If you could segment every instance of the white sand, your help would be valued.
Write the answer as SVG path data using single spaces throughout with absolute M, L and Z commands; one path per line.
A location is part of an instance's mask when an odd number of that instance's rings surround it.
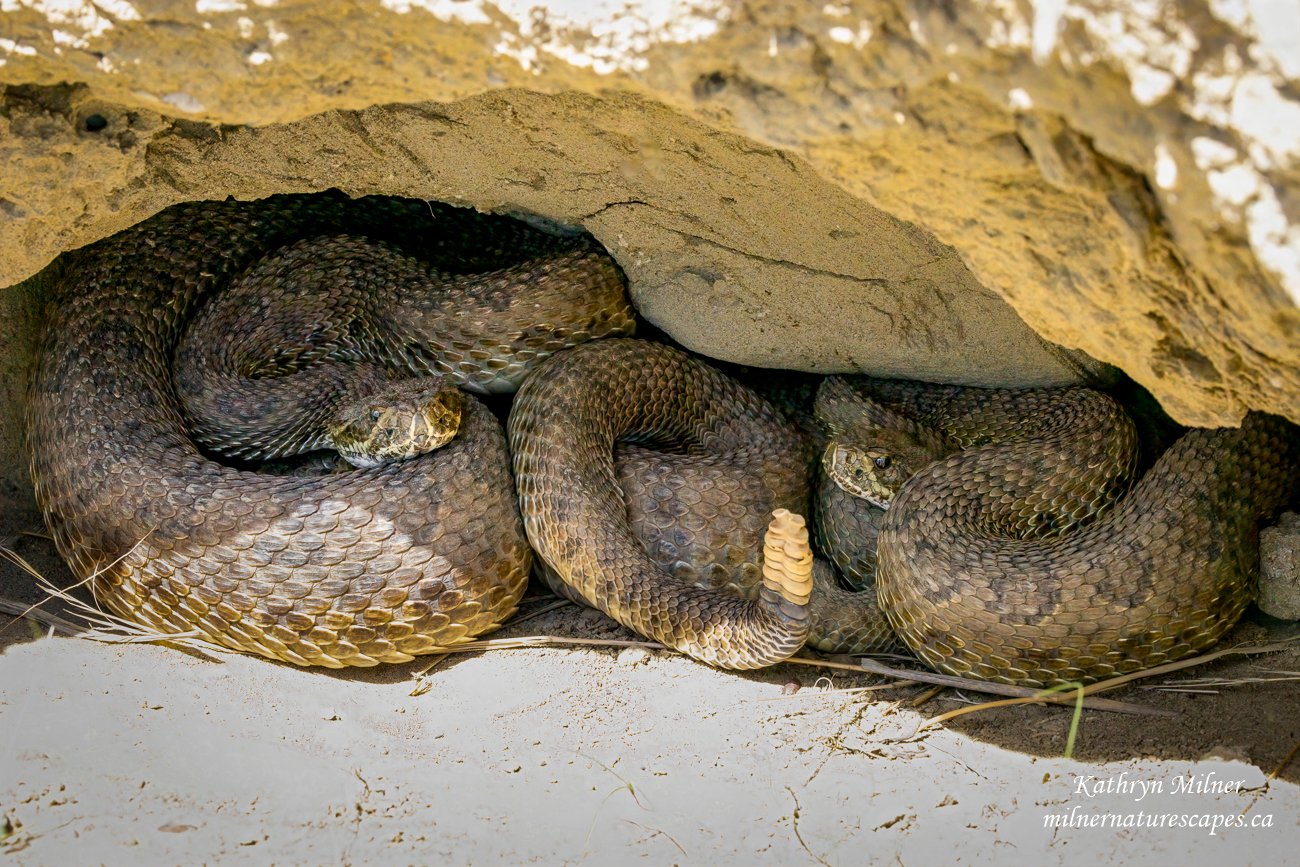
M 111 646 L 65 637 L 2 645 L 27 636 L 28 623 L 0 620 L 0 730 L 0 817 L 14 829 L 0 846 L 0 863 L 19 865 L 123 864 L 867 864 L 1276 864 L 1300 851 L 1300 788 L 1280 781 L 1262 789 L 1263 772 L 1239 761 L 1082 763 L 1010 752 L 943 728 L 915 734 L 923 715 L 872 694 L 829 695 L 816 686 L 814 670 L 787 666 L 750 676 L 717 671 L 678 656 L 592 649 L 511 650 L 450 657 L 429 675 L 430 691 L 413 696 L 415 665 L 335 675 L 224 654 L 208 659 L 158 646 Z M 1075 809 L 1080 816 L 1114 813 L 1271 816 L 1272 828 L 1044 828 L 1044 814 Z M 568 608 L 525 623 L 520 632 L 600 630 L 600 617 Z M 1190 772 L 1251 787 L 1239 794 L 1174 794 L 1175 778 Z M 1162 782 L 1163 793 L 1085 794 L 1122 776 L 1123 782 Z M 1068 712 L 1039 709 L 1036 727 L 1063 745 Z M 806 687 L 784 698 L 782 684 L 797 677 Z M 836 677 L 835 686 L 869 682 Z M 928 711 L 956 706 L 939 700 Z

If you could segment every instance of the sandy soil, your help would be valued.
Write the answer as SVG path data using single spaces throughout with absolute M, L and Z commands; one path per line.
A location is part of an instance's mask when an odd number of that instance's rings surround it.
M 666 652 L 596 648 L 515 650 L 453 655 L 420 678 L 425 663 L 342 673 L 308 671 L 247 657 L 47 636 L 30 621 L 0 617 L 0 862 L 14 865 L 314 863 L 361 864 L 1076 864 L 1084 863 L 1273 865 L 1300 851 L 1300 759 L 1271 782 L 1266 777 L 1300 741 L 1300 697 L 1289 683 L 1228 686 L 1211 695 L 1129 689 L 1113 697 L 1179 712 L 1174 720 L 1086 711 L 1074 760 L 1061 759 L 1071 715 L 1065 708 L 991 710 L 918 733 L 922 721 L 972 698 L 947 691 L 915 708 L 919 687 L 855 693 L 840 690 L 873 684 L 871 677 L 785 665 L 754 674 L 723 673 Z M 632 638 L 598 613 L 565 605 L 499 633 Z M 1300 668 L 1300 649 L 1176 675 L 1233 677 Z M 48 575 L 64 575 L 47 541 L 19 535 L 12 544 Z M 0 576 L 0 597 L 34 599 L 30 581 L 8 565 Z M 1279 630 L 1246 624 L 1230 640 L 1275 639 Z M 1109 827 L 1083 824 L 1144 820 L 1189 826 Z M 33 515 L 9 512 L 4 531 L 35 525 Z M 1074 820 L 1074 827 L 1050 827 L 1051 814 Z M 1241 791 L 1195 791 L 1207 781 Z M 1212 830 L 1195 822 L 1244 823 Z M 553 600 L 526 601 L 524 614 Z

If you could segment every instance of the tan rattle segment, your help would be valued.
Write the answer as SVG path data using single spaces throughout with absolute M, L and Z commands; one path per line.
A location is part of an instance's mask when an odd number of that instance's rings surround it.
M 764 545 L 763 579 L 765 587 L 778 593 L 783 599 L 800 606 L 806 605 L 811 597 L 813 560 L 806 523 L 803 517 L 786 509 L 778 509 L 773 512 L 773 518 L 765 534 Z

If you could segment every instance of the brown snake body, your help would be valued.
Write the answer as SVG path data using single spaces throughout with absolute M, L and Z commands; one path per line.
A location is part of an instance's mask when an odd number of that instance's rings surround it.
M 965 448 L 922 469 L 900 489 L 879 527 L 877 586 L 882 609 L 902 641 L 929 665 L 949 674 L 1041 687 L 1106 678 L 1185 657 L 1214 645 L 1237 621 L 1256 593 L 1259 524 L 1300 495 L 1300 437 L 1295 426 L 1277 417 L 1252 412 L 1238 428 L 1188 431 L 1130 486 L 1127 477 L 1136 459 L 1131 422 L 1084 390 L 985 390 L 884 382 L 864 388 L 890 406 L 945 432 Z
M 1253 596 L 1258 559 L 1257 525 L 1297 495 L 1300 484 L 1300 445 L 1295 426 L 1275 417 L 1251 414 L 1240 429 L 1192 431 L 1180 438 L 1141 479 L 1133 478 L 1138 454 L 1134 425 L 1114 400 L 1088 389 L 978 389 L 835 377 L 825 380 L 817 396 L 818 415 L 834 429 L 829 454 L 845 448 L 860 462 L 865 455 L 888 455 L 906 467 L 885 511 L 847 493 L 826 472 L 819 486 L 818 531 L 824 547 L 855 585 L 874 585 L 886 620 L 910 650 L 944 673 L 1032 686 L 1087 682 L 1160 664 L 1210 647 L 1235 623 Z
M 626 626 L 700 660 L 726 668 L 755 668 L 781 661 L 807 642 L 828 650 L 886 649 L 894 642 L 872 596 L 837 590 L 827 563 L 817 562 L 810 599 L 780 594 L 767 581 L 762 539 L 771 512 L 781 509 L 808 514 L 811 453 L 801 431 L 769 402 L 703 361 L 670 347 L 641 340 L 601 340 L 558 355 L 542 364 L 518 393 L 507 425 L 526 530 L 555 592 L 602 610 Z
M 633 630 L 704 661 L 726 668 L 757 668 L 786 658 L 803 645 L 811 622 L 806 602 L 759 581 L 762 530 L 773 509 L 807 513 L 806 453 L 797 431 L 764 400 L 700 361 L 661 344 L 629 339 L 600 341 L 546 361 L 521 388 L 507 425 L 527 537 L 550 571 L 548 577 L 559 592 L 599 609 Z M 734 591 L 743 586 L 749 599 Z
M 341 284 L 397 293 L 398 320 L 432 326 L 436 352 L 405 333 L 365 351 L 372 360 L 406 374 L 442 374 L 473 387 L 497 380 L 501 371 L 530 366 L 559 347 L 605 333 L 627 333 L 633 320 L 617 267 L 582 239 L 559 239 L 508 220 L 404 199 L 284 196 L 254 203 L 185 203 L 78 253 L 49 321 L 26 416 L 36 497 L 62 556 L 113 611 L 163 633 L 196 633 L 211 642 L 299 664 L 338 666 L 396 662 L 468 639 L 497 625 L 513 611 L 526 585 L 531 553 L 525 541 L 509 469 L 505 438 L 489 410 L 468 396 L 460 432 L 449 445 L 417 459 L 315 478 L 277 477 L 216 463 L 199 451 L 190 437 L 177 390 L 200 387 L 173 380 L 171 363 L 187 324 L 217 286 L 270 270 L 257 290 L 258 301 L 289 292 L 289 276 L 256 263 L 280 248 L 313 238 L 313 249 L 291 268 L 331 296 Z M 361 325 L 326 313 L 328 301 L 291 299 L 289 307 L 312 312 L 305 364 L 350 355 L 385 325 Z M 385 268 L 370 270 L 351 257 L 356 244 L 336 239 L 343 233 L 381 239 L 389 247 Z M 566 287 L 575 282 L 603 313 L 575 322 Z M 263 386 L 274 382 L 256 364 L 297 377 L 296 361 L 280 353 L 271 359 L 251 362 Z M 250 330 L 269 320 L 258 309 L 235 304 L 235 318 Z M 286 390 L 307 403 L 326 389 L 296 379 Z M 251 406 L 240 396 L 225 400 L 236 417 Z M 247 438 L 237 434 L 235 454 L 248 458 Z M 462 296 L 444 304 L 440 293 L 451 284 Z M 420 265 L 407 254 L 417 253 L 437 263 L 435 269 Z M 417 299 L 401 287 L 418 286 L 430 294 Z M 473 281 L 445 275 L 481 272 Z M 255 342 L 244 330 L 236 347 Z
M 166 634 L 193 632 L 218 644 L 300 664 L 361 665 L 408 660 L 496 627 L 514 608 L 526 582 L 533 543 L 557 588 L 649 636 L 718 666 L 749 669 L 785 659 L 809 639 L 828 650 L 877 635 L 885 619 L 922 659 L 947 672 L 1035 685 L 1094 679 L 1190 654 L 1218 640 L 1252 598 L 1258 521 L 1293 496 L 1300 481 L 1300 447 L 1293 426 L 1253 414 L 1239 430 L 1191 431 L 1129 490 L 1124 425 L 1067 397 L 880 385 L 873 396 L 934 426 L 963 447 L 903 483 L 877 527 L 879 611 L 871 594 L 853 596 L 807 580 L 812 565 L 770 546 L 760 567 L 759 537 L 772 509 L 807 512 L 812 455 L 799 431 L 761 398 L 700 361 L 656 343 L 590 338 L 631 332 L 632 316 L 613 262 L 580 239 L 564 240 L 500 220 L 418 203 L 328 195 L 180 206 L 78 253 L 49 326 L 28 402 L 28 437 L 36 495 L 61 554 L 111 609 Z M 220 464 L 194 444 L 247 461 L 320 446 L 305 424 L 283 421 L 280 396 L 294 404 L 329 391 L 297 380 L 302 369 L 360 360 L 403 375 L 441 374 L 473 390 L 508 390 L 532 367 L 510 414 L 509 446 L 487 408 L 467 397 L 461 431 L 446 447 L 408 461 L 320 477 L 278 477 Z M 236 292 L 200 343 L 222 348 L 171 373 L 187 327 L 217 286 L 234 279 Z M 323 292 L 306 309 L 334 312 L 301 320 L 267 317 L 252 305 L 284 292 L 296 272 Z M 370 267 L 370 244 L 337 239 L 354 232 L 381 240 L 383 267 Z M 397 316 L 369 309 L 373 298 L 396 291 Z M 775 545 L 804 531 L 783 512 Z M 1019 433 L 990 435 L 990 425 L 1019 416 Z M 234 391 L 209 390 L 210 375 L 234 379 Z M 337 281 L 368 287 L 358 297 L 334 292 Z M 438 294 L 454 284 L 470 294 L 453 304 Z M 231 436 L 213 418 L 243 418 Z M 436 268 L 410 264 L 412 252 L 433 259 Z
M 558 591 L 598 608 L 639 632 L 718 666 L 745 668 L 768 664 L 788 654 L 805 627 L 818 648 L 843 651 L 886 646 L 890 628 L 928 664 L 951 673 L 1030 685 L 1092 680 L 1185 656 L 1212 644 L 1236 621 L 1253 594 L 1259 522 L 1293 496 L 1300 482 L 1300 445 L 1290 424 L 1272 417 L 1250 415 L 1240 430 L 1192 431 L 1175 444 L 1142 479 L 1133 484 L 1136 438 L 1131 422 L 1111 399 L 1086 389 L 984 390 L 878 382 L 873 397 L 943 434 L 919 435 L 914 455 L 928 456 L 871 526 L 879 533 L 877 590 L 854 595 L 817 582 L 807 611 L 755 593 L 753 574 L 761 522 L 739 516 L 781 506 L 796 509 L 806 494 L 808 453 L 794 426 L 761 400 L 704 363 L 662 346 L 625 340 L 594 343 L 559 354 L 540 367 L 516 398 L 508 427 L 525 526 Z

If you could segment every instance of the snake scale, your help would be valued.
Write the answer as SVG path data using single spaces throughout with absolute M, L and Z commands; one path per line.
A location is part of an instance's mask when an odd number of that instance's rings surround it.
M 219 644 L 301 664 L 360 665 L 406 660 L 494 628 L 514 609 L 527 577 L 533 543 L 551 585 L 643 633 L 715 665 L 748 669 L 784 659 L 807 641 L 832 650 L 891 640 L 889 627 L 928 664 L 956 674 L 1038 685 L 1105 676 L 1176 658 L 1214 643 L 1250 599 L 1258 523 L 1300 485 L 1300 446 L 1289 424 L 1252 414 L 1240 430 L 1194 431 L 1181 438 L 1130 491 L 1131 443 L 1123 422 L 1066 393 L 988 392 L 829 380 L 823 407 L 860 410 L 875 422 L 834 424 L 828 463 L 839 473 L 852 453 L 875 461 L 841 486 L 820 485 L 818 531 L 828 545 L 854 525 L 879 535 L 874 564 L 865 549 L 830 554 L 860 587 L 874 568 L 880 595 L 835 590 L 828 564 L 801 554 L 809 496 L 818 449 L 768 402 L 696 358 L 645 341 L 589 339 L 631 333 L 632 318 L 615 265 L 589 243 L 454 209 L 374 197 L 353 202 L 329 195 L 179 206 L 78 254 L 49 327 L 27 408 L 36 495 L 62 555 L 114 611 L 162 631 L 196 633 Z M 237 465 L 321 447 L 319 407 L 312 422 L 286 421 L 290 406 L 346 390 L 334 373 L 305 387 L 298 374 L 337 363 L 373 368 L 363 379 L 440 375 L 470 391 L 509 391 L 524 380 L 508 421 L 510 450 L 489 410 L 466 396 L 459 433 L 441 449 L 401 462 L 323 476 L 273 476 Z M 887 478 L 888 510 L 863 513 L 856 495 L 902 467 L 915 476 Z M 281 294 L 290 315 L 269 315 L 260 301 Z M 360 302 L 336 295 L 338 283 L 364 286 Z M 911 418 L 902 441 L 882 417 Z M 215 286 L 231 281 L 228 300 L 206 304 Z M 392 317 L 371 309 L 378 297 L 392 297 Z M 763 528 L 774 509 L 779 516 L 762 549 Z M 304 276 L 314 301 L 295 297 Z M 190 339 L 211 352 L 190 355 Z
M 1212 645 L 1235 623 L 1252 597 L 1258 557 L 1258 523 L 1292 498 L 1300 485 L 1300 441 L 1292 424 L 1252 413 L 1240 429 L 1191 431 L 1134 484 L 1137 442 L 1132 423 L 1112 399 L 1086 389 L 986 390 L 883 381 L 864 388 L 869 399 L 837 378 L 828 379 L 818 402 L 835 422 L 865 416 L 866 425 L 831 424 L 833 441 L 875 456 L 888 477 L 900 457 L 907 470 L 888 479 L 889 507 L 859 524 L 877 534 L 876 593 L 849 594 L 819 580 L 807 606 L 755 594 L 756 552 L 761 526 L 723 520 L 743 483 L 765 490 L 743 495 L 759 508 L 806 508 L 807 460 L 796 426 L 755 394 L 679 351 L 630 339 L 578 346 L 543 363 L 516 396 L 508 429 L 526 529 L 554 584 L 635 630 L 713 664 L 737 668 L 765 666 L 796 645 L 801 630 L 822 650 L 856 650 L 887 645 L 889 628 L 915 653 L 938 670 L 974 678 L 1041 686 L 1105 677 L 1179 658 Z M 855 520 L 823 485 L 820 508 L 825 540 Z M 619 443 L 652 444 L 669 453 L 661 456 Z M 835 559 L 870 566 L 860 550 Z
M 906 382 L 832 379 L 824 383 L 818 403 L 829 402 L 836 418 L 883 416 L 908 419 L 901 447 L 898 426 L 874 430 L 871 423 L 844 436 L 861 453 L 904 452 L 910 465 L 884 513 L 877 511 L 868 522 L 877 534 L 875 583 L 882 609 L 895 632 L 916 655 L 940 671 L 961 676 L 1041 687 L 1123 674 L 1190 655 L 1214 644 L 1236 622 L 1253 597 L 1258 565 L 1258 524 L 1300 495 L 1300 437 L 1295 426 L 1277 417 L 1252 412 L 1239 428 L 1187 431 L 1136 482 L 1137 438 L 1131 420 L 1111 398 L 1086 389 L 985 389 L 930 386 Z
M 276 476 L 226 465 L 200 452 L 188 433 L 223 402 L 202 393 L 204 377 L 173 379 L 172 358 L 185 338 L 185 328 L 217 285 L 248 283 L 257 299 L 239 298 L 227 312 L 241 328 L 235 347 L 263 347 L 271 356 L 233 359 L 255 383 L 275 392 L 276 374 L 286 374 L 283 389 L 307 405 L 330 390 L 332 379 L 303 381 L 299 369 L 361 359 L 404 376 L 435 375 L 479 391 L 509 389 L 527 368 L 564 345 L 634 327 L 621 276 L 611 259 L 587 240 L 557 238 L 512 220 L 408 200 L 325 195 L 179 205 L 78 253 L 50 318 L 27 404 L 28 442 L 36 496 L 61 555 L 110 610 L 166 634 L 189 633 L 228 647 L 295 663 L 334 667 L 404 661 L 492 629 L 514 610 L 527 582 L 532 557 L 523 534 L 501 426 L 483 404 L 467 395 L 459 432 L 447 446 L 411 460 L 318 477 Z M 276 407 L 239 391 L 223 407 L 237 418 L 275 413 Z M 238 458 L 274 457 L 288 448 L 277 440 L 260 456 L 242 433 L 223 445 Z M 219 351 L 192 366 L 227 374 Z M 201 418 L 187 422 L 181 393 L 189 388 Z M 278 342 L 286 334 L 301 338 L 291 351 Z M 274 297 L 288 314 L 259 306 Z

